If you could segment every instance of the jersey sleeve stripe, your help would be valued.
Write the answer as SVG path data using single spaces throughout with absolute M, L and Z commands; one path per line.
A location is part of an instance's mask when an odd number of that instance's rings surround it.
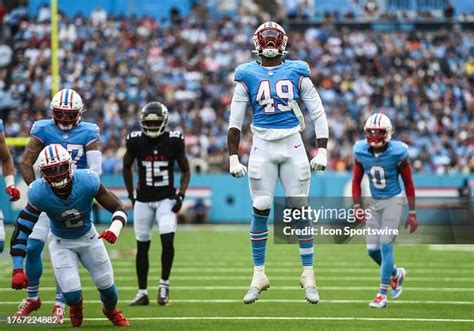
M 95 138 L 91 140 L 85 144 L 86 147 L 95 142 L 99 140 L 98 138 Z
M 243 86 L 247 91 L 247 92 L 250 96 L 250 92 L 248 87 L 243 81 L 239 80 L 235 81 L 237 82 L 243 85 Z

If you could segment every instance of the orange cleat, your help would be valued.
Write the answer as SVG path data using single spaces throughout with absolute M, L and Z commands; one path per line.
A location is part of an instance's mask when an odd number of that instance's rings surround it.
M 41 306 L 41 301 L 39 298 L 35 300 L 27 298 L 22 301 L 18 308 L 18 310 L 15 315 L 17 317 L 24 317 L 28 316 L 31 312 L 38 310 Z
M 81 300 L 77 303 L 73 305 L 70 305 L 70 317 L 71 323 L 73 327 L 77 327 L 81 326 L 83 319 L 83 301 L 81 297 Z
M 115 326 L 127 327 L 130 326 L 129 322 L 117 308 L 110 312 L 103 308 L 103 312 L 104 314 L 113 324 Z

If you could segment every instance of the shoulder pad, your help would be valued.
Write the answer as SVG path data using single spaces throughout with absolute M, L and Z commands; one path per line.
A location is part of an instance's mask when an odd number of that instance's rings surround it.
M 291 61 L 290 64 L 298 74 L 305 77 L 309 77 L 311 76 L 311 72 L 309 66 L 307 62 L 299 60 L 292 60 L 294 61 L 289 60 Z
M 236 81 L 245 81 L 247 75 L 251 69 L 252 65 L 252 61 L 248 63 L 241 64 L 236 68 L 235 72 L 234 79 Z

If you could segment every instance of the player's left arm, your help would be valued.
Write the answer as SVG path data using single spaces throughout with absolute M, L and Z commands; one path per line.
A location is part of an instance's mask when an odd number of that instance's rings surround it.
M 12 234 L 10 245 L 10 254 L 12 257 L 13 266 L 12 281 L 11 285 L 13 289 L 22 289 L 28 287 L 28 278 L 23 271 L 23 262 L 26 255 L 27 240 L 33 229 L 40 215 L 40 210 L 29 203 L 19 214 L 15 224 L 15 228 Z
M 178 166 L 181 172 L 180 185 L 179 192 L 177 193 L 175 198 L 176 202 L 172 209 L 173 213 L 178 213 L 182 206 L 182 203 L 185 197 L 185 194 L 190 182 L 191 173 L 188 159 L 185 152 L 184 147 L 182 151 L 179 155 L 177 159 Z
M 303 77 L 301 81 L 301 88 L 300 86 L 301 97 L 310 114 L 314 124 L 318 147 L 317 155 L 311 160 L 310 165 L 313 170 L 325 170 L 327 165 L 327 149 L 329 134 L 328 124 L 325 111 L 320 97 L 314 85 L 309 77 Z
M 6 143 L 4 135 L 0 132 L 0 159 L 2 167 L 2 173 L 5 181 L 6 189 L 6 193 L 11 196 L 10 201 L 17 201 L 20 197 L 20 193 L 19 189 L 15 185 L 14 178 L 15 172 L 13 160 Z
M 100 150 L 100 145 L 98 139 L 94 139 L 94 140 L 87 144 L 86 147 L 86 156 L 87 160 L 88 168 L 93 171 L 99 176 L 102 174 L 102 154 Z
M 99 188 L 95 196 L 95 198 L 100 205 L 113 214 L 111 224 L 109 228 L 100 233 L 99 237 L 104 239 L 111 243 L 115 243 L 120 233 L 124 226 L 127 222 L 127 217 L 124 206 L 120 199 L 112 192 L 106 188 L 103 184 L 100 184 Z
M 416 199 L 415 194 L 415 190 L 412 172 L 412 168 L 410 164 L 406 158 L 405 160 L 401 161 L 398 167 L 400 173 L 404 184 L 407 198 L 409 207 L 409 212 L 408 217 L 405 223 L 405 228 L 410 227 L 410 233 L 415 232 L 418 226 L 418 223 L 416 215 L 416 208 L 415 201 Z

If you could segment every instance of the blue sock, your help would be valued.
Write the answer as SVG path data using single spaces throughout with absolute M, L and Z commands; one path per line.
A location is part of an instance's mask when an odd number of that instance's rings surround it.
M 394 267 L 393 248 L 393 244 L 382 244 L 381 247 L 382 262 L 381 265 L 381 281 L 380 294 L 387 294 L 388 285 L 390 284 L 390 279 L 393 273 Z
M 373 249 L 368 249 L 368 255 L 380 266 L 382 262 L 382 258 L 380 249 L 372 250 Z M 397 272 L 397 268 L 395 264 L 394 263 L 392 274 L 392 276 L 396 276 Z
M 27 243 L 27 252 L 25 266 L 25 272 L 29 280 L 28 283 L 27 294 L 28 292 L 28 298 L 37 298 L 39 291 L 39 286 L 40 278 L 43 272 L 43 268 L 41 256 L 45 243 L 39 240 L 35 239 L 29 239 Z
M 65 293 L 62 294 L 67 305 L 72 305 L 76 304 L 81 300 L 82 296 L 81 290 L 78 290 L 76 291 Z
M 55 300 L 56 305 L 63 305 L 65 303 L 65 299 L 64 298 L 61 290 L 57 284 L 56 291 L 56 302 Z
M 313 266 L 314 262 L 314 256 L 313 235 L 311 234 L 307 235 L 302 235 L 297 237 L 298 239 L 300 251 L 300 256 L 303 267 L 309 266 Z M 297 228 L 300 229 L 312 229 L 312 222 L 304 220 L 306 221 L 298 221 Z
M 265 264 L 266 247 L 266 243 L 268 238 L 268 224 L 267 226 L 268 215 L 266 216 L 253 214 L 250 229 L 250 234 L 252 249 L 252 254 L 253 258 L 254 266 L 261 266 Z
M 115 308 L 117 304 L 118 298 L 118 294 L 116 286 L 113 283 L 113 285 L 106 289 L 99 289 L 100 294 L 100 298 L 103 303 L 104 307 L 107 311 L 113 311 Z

